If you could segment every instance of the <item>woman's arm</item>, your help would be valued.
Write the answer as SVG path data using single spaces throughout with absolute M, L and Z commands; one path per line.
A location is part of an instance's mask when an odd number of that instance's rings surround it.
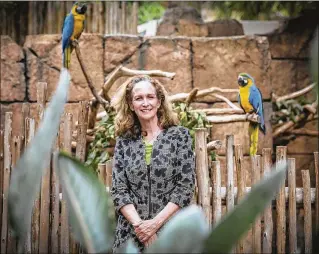
M 125 173 L 124 162 L 123 164 L 124 158 L 124 154 L 122 142 L 120 138 L 118 138 L 116 142 L 115 150 L 113 159 L 112 178 L 112 183 L 111 194 L 116 211 L 118 213 L 120 212 L 121 208 L 129 204 L 133 204 L 133 202 L 129 194 L 128 183 L 127 177 Z
M 136 225 L 136 226 L 140 224 L 142 221 L 135 208 L 133 204 L 128 204 L 124 206 L 120 209 L 120 211 L 125 218 L 134 226 Z

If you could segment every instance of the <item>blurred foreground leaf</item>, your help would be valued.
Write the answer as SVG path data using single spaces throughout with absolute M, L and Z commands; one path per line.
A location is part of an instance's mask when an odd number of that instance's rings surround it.
M 112 202 L 108 196 L 104 185 L 99 180 L 92 170 L 86 167 L 78 160 L 60 152 L 55 154 L 54 159 L 54 167 L 56 171 L 63 188 L 63 193 L 67 202 L 68 211 L 69 215 L 69 219 L 75 239 L 85 246 L 89 253 L 97 253 L 106 252 L 111 249 L 114 240 L 113 236 L 115 227 L 114 210 Z
M 195 205 L 193 205 L 179 211 L 167 224 L 163 230 L 159 235 L 158 239 L 146 250 L 146 253 L 199 253 L 204 241 L 209 233 L 209 227 L 206 219 L 204 214 L 200 208 Z
M 45 111 L 43 119 L 35 135 L 17 163 L 12 173 L 8 197 L 8 206 L 9 220 L 12 227 L 17 236 L 22 239 L 24 238 L 31 227 L 31 218 L 33 205 L 40 188 L 41 180 L 44 169 L 49 163 L 52 149 L 59 129 L 60 119 L 63 113 L 68 94 L 70 79 L 69 73 L 66 69 L 62 69 L 57 89 L 49 105 Z
M 269 205 L 284 182 L 286 173 L 286 164 L 281 163 L 277 169 L 273 169 L 270 174 L 254 186 L 250 193 L 248 193 L 242 201 L 231 211 L 221 219 L 221 220 L 213 229 L 205 244 L 204 253 L 229 253 L 238 241 L 251 227 L 257 216 L 263 212 L 267 205 Z

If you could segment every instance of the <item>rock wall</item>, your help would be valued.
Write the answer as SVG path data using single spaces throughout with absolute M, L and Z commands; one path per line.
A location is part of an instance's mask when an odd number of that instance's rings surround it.
M 97 90 L 101 87 L 106 76 L 118 65 L 122 63 L 129 68 L 150 70 L 159 69 L 166 71 L 177 72 L 173 81 L 163 78 L 159 78 L 170 94 L 181 92 L 188 92 L 195 88 L 203 89 L 213 86 L 224 88 L 237 88 L 237 77 L 240 72 L 249 72 L 254 78 L 263 95 L 265 107 L 266 123 L 268 131 L 267 136 L 260 135 L 259 154 L 264 147 L 273 148 L 271 125 L 269 121 L 272 110 L 270 99 L 273 91 L 279 96 L 308 85 L 310 81 L 306 62 L 299 59 L 289 60 L 274 57 L 277 53 L 284 53 L 273 39 L 270 45 L 266 36 L 244 36 L 207 38 L 203 37 L 167 37 L 109 36 L 104 36 L 100 34 L 83 34 L 79 42 L 83 57 Z M 14 125 L 13 134 L 18 135 L 22 122 L 22 104 L 26 102 L 31 103 L 30 115 L 35 115 L 36 87 L 37 82 L 44 81 L 48 83 L 48 99 L 52 96 L 57 84 L 62 61 L 60 35 L 35 35 L 27 37 L 23 49 L 6 36 L 1 36 L 1 95 L 0 99 L 1 119 L 1 130 L 4 122 L 4 113 L 8 111 L 14 111 L 13 121 Z M 73 52 L 70 71 L 72 77 L 70 91 L 66 111 L 73 113 L 75 121 L 77 117 L 77 102 L 81 100 L 89 100 L 91 95 L 75 54 Z M 311 153 L 319 149 L 314 137 L 299 137 L 288 146 L 288 155 L 297 158 L 297 169 L 311 168 L 312 158 Z M 248 123 L 232 123 L 230 124 L 214 124 L 211 134 L 214 139 L 220 139 L 224 141 L 226 134 L 235 134 L 235 143 L 244 145 L 245 160 L 248 160 Z M 205 97 L 196 103 L 192 104 L 196 107 L 225 107 L 225 104 L 213 98 Z M 111 95 L 126 78 L 120 78 L 110 90 Z M 222 161 L 225 155 L 225 146 L 218 152 Z M 233 96 L 231 100 L 237 104 L 237 96 Z

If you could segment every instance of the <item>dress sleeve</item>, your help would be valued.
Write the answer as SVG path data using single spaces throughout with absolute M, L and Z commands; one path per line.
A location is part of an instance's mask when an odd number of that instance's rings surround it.
M 124 205 L 131 204 L 133 203 L 129 194 L 127 177 L 125 172 L 124 163 L 124 158 L 123 154 L 124 154 L 123 148 L 122 141 L 119 137 L 116 141 L 116 142 L 113 159 L 112 176 L 112 183 L 111 194 L 115 208 L 117 213 L 119 213 L 119 211 Z
M 178 158 L 177 158 L 180 176 L 177 182 L 174 190 L 170 196 L 170 201 L 176 204 L 182 208 L 189 205 L 193 196 L 194 192 L 195 180 L 195 160 L 194 153 L 192 149 L 192 138 L 187 128 L 183 128 L 180 134 L 178 148 Z

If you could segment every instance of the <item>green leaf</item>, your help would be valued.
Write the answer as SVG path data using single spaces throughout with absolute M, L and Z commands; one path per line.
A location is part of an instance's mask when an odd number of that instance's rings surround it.
M 75 239 L 85 246 L 89 253 L 95 253 L 106 252 L 112 247 L 113 241 L 114 223 L 115 225 L 113 203 L 107 194 L 104 186 L 93 172 L 93 171 L 87 168 L 79 161 L 62 152 L 54 154 L 54 168 L 59 176 L 59 180 L 62 184 L 68 207 L 69 219 Z
M 273 169 L 269 175 L 263 178 L 260 182 L 253 186 L 253 188 L 250 193 L 248 193 L 244 199 L 217 224 L 206 241 L 204 251 L 206 253 L 229 253 L 241 237 L 248 231 L 258 215 L 262 213 L 267 205 L 269 205 L 279 189 L 284 183 L 286 172 L 286 164 L 284 163 L 279 164 L 277 169 Z
M 200 253 L 202 244 L 207 237 L 209 233 L 209 227 L 206 219 L 204 214 L 200 208 L 195 205 L 192 205 L 179 211 L 167 224 L 159 235 L 157 240 L 146 250 L 146 253 Z
M 59 129 L 60 118 L 63 113 L 65 104 L 67 100 L 70 78 L 69 72 L 65 69 L 62 69 L 57 89 L 49 105 L 45 111 L 43 119 L 34 137 L 17 163 L 12 173 L 11 178 L 8 196 L 8 213 L 11 226 L 19 238 L 24 239 L 24 238 L 31 227 L 31 218 L 33 205 L 40 188 L 41 180 L 44 169 L 49 164 L 52 148 L 55 144 L 55 140 Z
M 132 240 L 133 239 L 129 239 L 124 245 L 124 246 L 117 249 L 116 253 L 134 254 L 136 254 L 140 253 L 138 249 L 134 244 Z

